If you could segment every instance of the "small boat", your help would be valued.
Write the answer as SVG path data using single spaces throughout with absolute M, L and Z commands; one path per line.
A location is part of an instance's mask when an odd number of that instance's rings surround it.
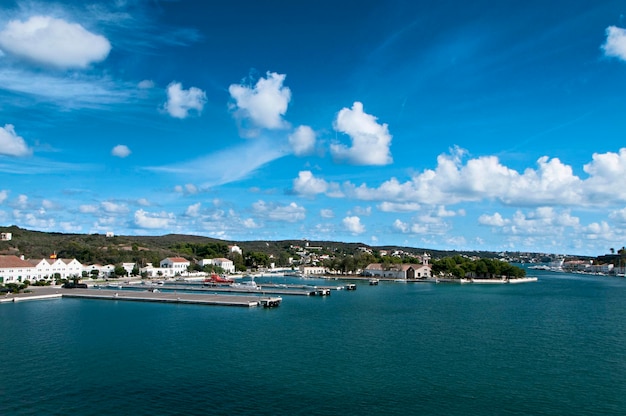
M 346 290 L 356 290 L 357 287 L 355 283 L 354 285 L 353 283 L 351 284 L 347 284 L 345 287 Z
M 369 281 L 369 285 L 377 285 L 379 284 L 379 280 L 374 278 L 375 279 L 370 279 Z
M 232 283 L 229 287 L 241 289 L 246 289 L 259 290 L 262 288 L 261 287 L 257 285 L 255 281 L 251 280 L 250 281 L 246 281 L 239 283 Z

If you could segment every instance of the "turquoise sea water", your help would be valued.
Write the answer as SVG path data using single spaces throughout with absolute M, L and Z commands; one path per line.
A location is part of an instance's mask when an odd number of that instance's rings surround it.
M 276 309 L 219 307 L 66 299 L 0 304 L 0 349 L 3 359 L 0 375 L 0 415 L 196 415 L 207 414 L 234 415 L 362 415 L 379 414 L 402 415 L 621 415 L 626 414 L 626 279 L 538 272 L 539 282 L 514 285 L 468 285 L 383 282 L 377 287 L 359 283 L 356 292 L 336 291 L 329 298 L 284 296 L 282 305 Z

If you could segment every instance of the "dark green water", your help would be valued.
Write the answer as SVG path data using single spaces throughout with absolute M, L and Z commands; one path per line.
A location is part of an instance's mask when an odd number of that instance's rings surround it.
M 329 298 L 286 297 L 277 309 L 217 307 L 65 299 L 0 305 L 0 349 L 3 359 L 0 381 L 0 415 L 94 415 L 113 414 L 146 415 L 252 414 L 309 415 L 421 414 L 456 415 L 626 415 L 626 279 L 537 272 L 540 282 L 512 285 L 475 285 L 383 283 L 378 286 L 359 285 L 355 292 L 336 291 Z

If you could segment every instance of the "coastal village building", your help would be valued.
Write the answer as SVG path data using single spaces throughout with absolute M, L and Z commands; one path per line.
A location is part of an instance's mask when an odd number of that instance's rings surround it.
M 241 249 L 239 246 L 235 245 L 229 245 L 228 248 L 229 252 L 232 253 L 237 253 L 241 255 L 243 254 Z
M 364 269 L 363 274 L 366 276 L 385 278 L 402 279 L 408 280 L 413 279 L 420 279 L 432 277 L 432 269 L 429 263 L 429 256 L 425 253 L 422 257 L 422 264 L 394 264 L 387 266 L 380 263 L 374 263 L 369 265 Z
M 326 268 L 321 266 L 307 266 L 301 265 L 299 268 L 300 272 L 305 276 L 316 275 L 322 275 L 326 273 Z
M 82 275 L 83 265 L 78 260 L 74 259 L 45 258 L 43 259 L 29 259 L 28 262 L 35 268 L 33 279 L 36 280 L 51 280 L 56 277 L 66 279 Z
M 0 233 L 0 241 L 10 241 L 12 238 L 12 233 Z
M 221 268 L 227 273 L 235 273 L 235 267 L 233 261 L 226 258 L 215 258 L 211 259 L 202 259 L 197 263 L 202 267 L 209 265 L 213 265 Z
M 30 263 L 21 258 L 14 255 L 0 255 L 0 284 L 15 283 L 21 283 L 26 280 L 30 280 L 34 269 Z
M 160 263 L 160 269 L 165 277 L 173 277 L 177 275 L 181 275 L 186 274 L 190 265 L 190 261 L 184 258 L 180 257 L 170 257 L 163 259 Z

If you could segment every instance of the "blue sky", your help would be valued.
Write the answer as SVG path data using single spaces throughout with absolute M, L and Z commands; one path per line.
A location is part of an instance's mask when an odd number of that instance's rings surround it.
M 44 231 L 138 235 L 195 234 L 230 240 L 293 239 L 332 240 L 443 249 L 509 250 L 598 255 L 626 245 L 626 3 L 619 1 L 498 2 L 494 1 L 241 1 L 223 2 L 118 0 L 57 2 L 3 1 L 0 7 L 0 224 Z

